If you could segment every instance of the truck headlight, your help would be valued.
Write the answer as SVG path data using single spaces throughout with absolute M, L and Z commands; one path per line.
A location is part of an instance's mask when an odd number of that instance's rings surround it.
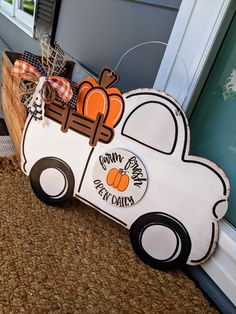
M 221 200 L 215 203 L 215 205 L 213 207 L 213 214 L 216 219 L 220 219 L 226 214 L 228 207 L 228 201 L 224 199 L 222 200 Z

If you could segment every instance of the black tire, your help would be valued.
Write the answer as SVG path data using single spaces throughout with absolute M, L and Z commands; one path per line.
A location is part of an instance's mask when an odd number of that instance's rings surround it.
M 54 157 L 46 157 L 37 161 L 32 168 L 29 175 L 32 188 L 34 192 L 41 201 L 49 205 L 58 205 L 63 204 L 71 198 L 73 197 L 74 187 L 75 181 L 73 173 L 69 166 L 62 160 Z M 43 171 L 48 169 L 55 169 L 59 171 L 63 176 L 65 181 L 64 186 L 61 190 L 57 195 L 51 195 L 46 192 L 41 185 L 40 180 L 41 175 Z
M 130 231 L 130 237 L 131 243 L 135 252 L 140 259 L 146 264 L 156 269 L 168 269 L 180 266 L 186 263 L 191 250 L 191 241 L 188 233 L 182 223 L 173 217 L 164 213 L 158 212 L 149 213 L 139 217 L 132 225 Z M 142 242 L 143 234 L 149 227 L 158 225 L 165 227 L 171 230 L 174 234 L 176 238 L 176 247 L 168 258 L 162 259 L 158 259 L 152 256 L 147 252 L 143 246 Z M 163 238 L 161 239 L 155 239 L 156 244 L 155 249 L 156 247 L 158 251 L 158 242 L 162 240 L 162 244 L 164 240 Z

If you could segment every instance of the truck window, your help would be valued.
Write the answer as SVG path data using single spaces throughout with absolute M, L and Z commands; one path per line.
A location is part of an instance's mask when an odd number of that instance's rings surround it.
M 174 113 L 170 110 L 168 106 L 163 103 L 157 102 L 147 102 L 136 107 L 129 115 L 124 123 L 122 130 L 122 135 L 123 135 L 152 149 L 156 150 L 165 154 L 172 154 L 175 148 L 177 137 L 177 122 Z

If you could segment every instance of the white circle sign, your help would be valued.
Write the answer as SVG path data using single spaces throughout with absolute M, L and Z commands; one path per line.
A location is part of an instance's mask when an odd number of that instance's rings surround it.
M 127 150 L 119 149 L 113 149 L 103 153 L 98 159 L 95 164 L 93 174 L 93 183 L 97 193 L 98 193 L 103 200 L 111 205 L 118 207 L 128 207 L 133 205 L 139 201 L 143 196 L 147 187 L 147 172 L 141 160 L 135 155 Z

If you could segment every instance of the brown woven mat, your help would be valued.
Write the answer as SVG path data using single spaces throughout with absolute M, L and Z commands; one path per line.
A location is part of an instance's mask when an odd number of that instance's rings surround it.
M 189 278 L 180 270 L 161 272 L 150 268 L 140 262 L 132 251 L 127 230 L 96 211 L 75 200 L 63 208 L 50 207 L 43 204 L 36 198 L 31 190 L 27 177 L 22 174 L 14 160 L 10 159 L 0 159 L 0 208 L 1 212 L 0 241 L 1 260 L 0 265 L 0 313 L 130 313 L 145 313 L 149 314 L 168 313 L 219 313 L 206 299 L 201 292 Z

